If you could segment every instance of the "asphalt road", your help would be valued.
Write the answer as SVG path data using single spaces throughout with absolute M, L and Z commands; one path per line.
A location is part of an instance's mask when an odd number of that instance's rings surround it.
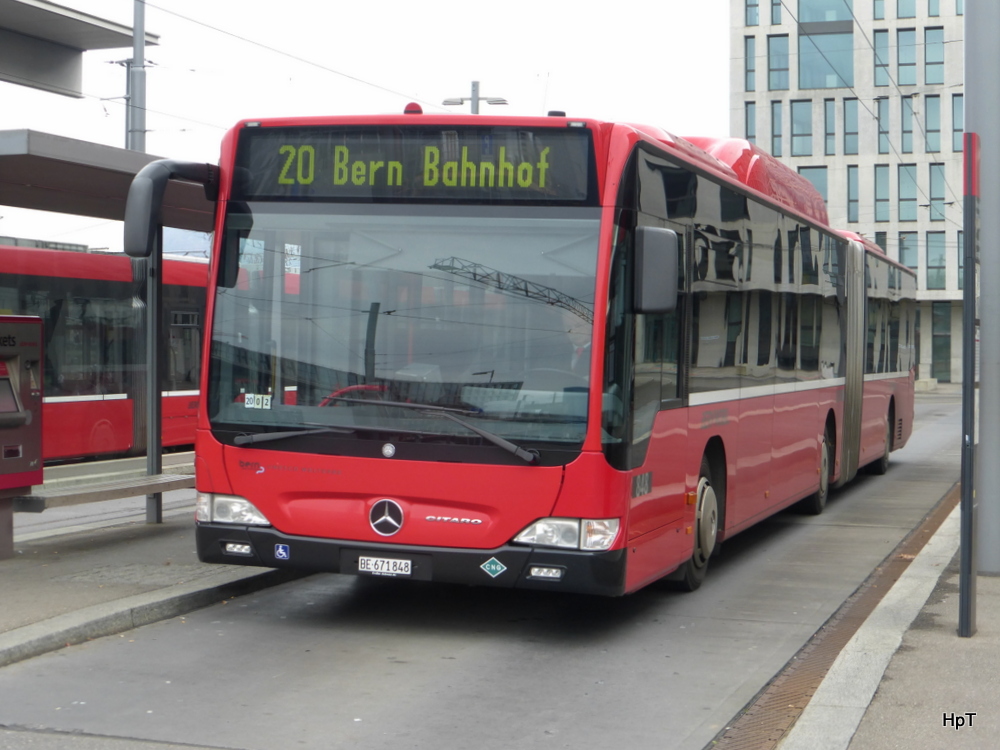
M 545 747 L 701 750 L 793 656 L 958 479 L 961 413 L 958 397 L 932 396 L 919 400 L 915 434 L 884 477 L 864 476 L 833 495 L 825 514 L 815 518 L 785 512 L 728 542 L 700 592 L 679 595 L 655 586 L 628 597 L 614 600 L 318 575 L 116 636 L 98 640 L 0 669 L 0 748 L 108 748 L 112 750 L 203 747 L 272 750 L 276 748 L 473 748 L 480 750 Z

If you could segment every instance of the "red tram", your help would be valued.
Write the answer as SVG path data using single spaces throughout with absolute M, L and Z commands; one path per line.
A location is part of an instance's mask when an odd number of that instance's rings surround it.
M 139 290 L 133 279 L 132 262 L 129 256 L 27 247 L 0 246 L 0 310 L 7 314 L 38 315 L 44 320 L 45 346 L 43 421 L 43 454 L 46 461 L 127 455 L 144 451 L 144 415 L 136 416 L 137 395 L 146 391 L 141 368 L 145 355 L 136 348 L 144 332 L 134 299 Z M 164 262 L 164 332 L 168 332 L 166 382 L 163 397 L 163 446 L 193 445 L 195 432 L 207 269 L 204 259 L 170 258 Z

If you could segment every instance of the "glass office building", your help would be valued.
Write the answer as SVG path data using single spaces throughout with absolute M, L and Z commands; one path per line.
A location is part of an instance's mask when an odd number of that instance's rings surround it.
M 731 135 L 754 141 L 813 182 L 826 200 L 832 226 L 860 233 L 882 246 L 889 256 L 914 269 L 918 274 L 920 335 L 918 386 L 961 381 L 962 272 L 962 173 L 964 0 L 786 0 L 778 4 L 755 0 L 731 0 Z

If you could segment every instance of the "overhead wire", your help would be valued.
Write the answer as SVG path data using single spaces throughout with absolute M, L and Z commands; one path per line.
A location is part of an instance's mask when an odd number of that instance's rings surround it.
M 260 48 L 295 61 L 360 84 L 391 94 L 416 101 L 426 105 L 444 110 L 439 105 L 359 77 L 330 67 L 316 61 L 240 35 L 199 20 L 170 9 L 145 0 L 145 5 L 150 8 L 154 8 L 162 12 L 237 40 Z

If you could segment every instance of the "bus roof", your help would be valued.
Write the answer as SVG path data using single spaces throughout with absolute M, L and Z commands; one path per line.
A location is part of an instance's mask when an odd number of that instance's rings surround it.
M 691 137 L 686 139 L 733 169 L 738 180 L 747 186 L 779 202 L 821 225 L 828 226 L 829 220 L 825 202 L 813 184 L 768 153 L 746 140 L 733 138 L 711 138 Z
M 883 255 L 886 255 L 883 249 L 863 235 L 849 230 L 841 230 L 837 232 L 847 239 L 858 242 L 868 251 Z

